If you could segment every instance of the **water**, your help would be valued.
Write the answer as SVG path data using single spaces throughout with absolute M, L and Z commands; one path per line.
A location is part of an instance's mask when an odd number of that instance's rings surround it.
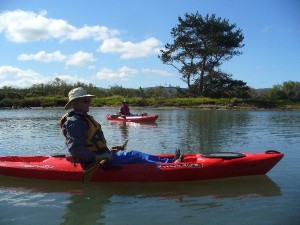
M 20 224 L 29 225 L 36 224 L 51 225 L 62 224 L 66 225 L 121 224 L 244 224 L 296 225 L 300 223 L 300 187 L 300 151 L 300 111 L 223 111 L 176 109 L 131 109 L 136 113 L 158 114 L 159 118 L 156 123 L 146 124 L 112 122 L 105 119 L 105 114 L 115 112 L 118 108 L 92 108 L 90 112 L 100 123 L 110 146 L 122 144 L 125 139 L 129 139 L 127 149 L 135 149 L 154 154 L 159 153 L 173 153 L 178 146 L 184 153 L 204 153 L 218 151 L 241 151 L 254 152 L 274 149 L 283 152 L 286 157 L 265 176 L 261 176 L 190 182 L 150 183 L 117 183 L 109 184 L 48 181 L 0 176 L 0 225 L 11 225 Z M 59 126 L 59 119 L 66 112 L 62 109 L 22 109 L 18 110 L 0 110 L 0 155 L 28 155 L 61 154 L 67 152 Z

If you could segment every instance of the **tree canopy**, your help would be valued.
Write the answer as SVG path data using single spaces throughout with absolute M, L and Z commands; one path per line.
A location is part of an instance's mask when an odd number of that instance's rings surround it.
M 238 50 L 244 46 L 242 42 L 244 38 L 241 29 L 236 28 L 236 24 L 230 24 L 227 19 L 217 18 L 215 14 L 209 15 L 208 13 L 204 18 L 197 12 L 194 14 L 185 14 L 184 18 L 178 17 L 179 24 L 172 28 L 171 35 L 174 39 L 173 43 L 168 43 L 165 45 L 165 49 L 161 49 L 161 55 L 158 56 L 164 64 L 167 64 L 172 66 L 178 70 L 182 77 L 181 79 L 186 82 L 190 91 L 195 90 L 198 95 L 203 96 L 206 87 L 205 85 L 204 78 L 211 73 L 218 70 L 221 64 L 234 56 L 242 54 L 242 52 Z M 194 87 L 196 81 L 197 83 L 196 91 Z

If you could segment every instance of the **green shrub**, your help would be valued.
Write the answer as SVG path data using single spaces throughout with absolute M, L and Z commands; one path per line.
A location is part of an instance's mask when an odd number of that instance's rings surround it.
M 19 105 L 19 107 L 25 107 L 23 108 L 30 107 L 40 107 L 41 105 L 41 100 L 39 99 L 34 98 L 30 98 L 28 99 L 24 99 L 20 100 Z
M 9 108 L 13 107 L 13 101 L 9 99 L 5 98 L 6 99 L 2 99 L 0 102 L 0 108 Z

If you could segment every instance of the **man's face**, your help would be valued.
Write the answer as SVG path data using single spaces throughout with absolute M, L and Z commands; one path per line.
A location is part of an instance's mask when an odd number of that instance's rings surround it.
M 89 112 L 90 102 L 91 104 L 91 98 L 79 98 L 75 100 L 74 99 L 73 107 L 75 110 L 80 112 L 85 113 Z

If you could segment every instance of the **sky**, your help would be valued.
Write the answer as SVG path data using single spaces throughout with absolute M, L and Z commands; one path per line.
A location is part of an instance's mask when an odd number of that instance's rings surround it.
M 121 0 L 0 0 L 0 87 L 6 86 L 26 88 L 36 84 L 53 82 L 57 78 L 72 83 L 81 82 L 103 88 L 109 88 L 116 85 L 128 88 L 167 86 L 188 87 L 180 78 L 181 76 L 173 66 L 163 64 L 158 57 L 165 44 L 172 43 L 173 39 L 170 33 L 172 28 L 178 25 L 178 17 L 199 12 L 203 17 L 209 14 L 215 14 L 223 19 L 228 19 L 230 24 L 234 24 L 243 31 L 245 46 L 240 50 L 244 53 L 224 62 L 220 68 L 223 72 L 232 75 L 233 79 L 245 81 L 250 88 L 269 88 L 287 81 L 293 81 L 300 82 L 300 0 L 294 0 Z

